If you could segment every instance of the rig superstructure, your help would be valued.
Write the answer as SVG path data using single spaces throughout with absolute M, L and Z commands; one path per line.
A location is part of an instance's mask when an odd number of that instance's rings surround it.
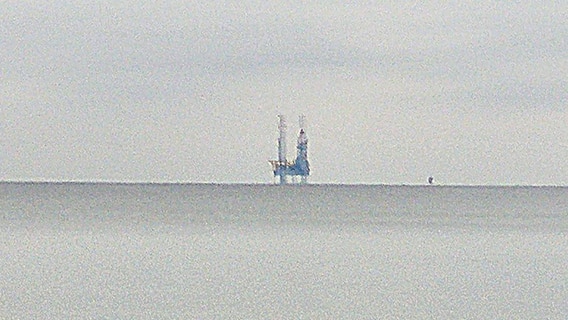
M 278 156 L 278 160 L 268 160 L 272 165 L 274 177 L 279 177 L 279 183 L 282 185 L 288 183 L 288 176 L 292 176 L 292 182 L 296 182 L 296 177 L 300 177 L 299 183 L 307 183 L 307 178 L 310 174 L 310 170 L 307 152 L 308 142 L 308 138 L 305 129 L 305 116 L 299 116 L 299 123 L 300 129 L 297 141 L 297 155 L 295 161 L 288 161 L 286 158 L 286 129 L 287 129 L 285 117 L 282 115 L 278 115 L 279 121 Z

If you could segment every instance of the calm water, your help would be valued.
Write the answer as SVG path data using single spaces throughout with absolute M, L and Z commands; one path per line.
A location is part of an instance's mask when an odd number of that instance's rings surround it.
M 568 319 L 568 188 L 532 187 L 309 186 L 183 185 L 41 184 L 3 183 L 0 187 L 0 319 L 66 319 L 75 318 L 118 319 L 341 319 Z

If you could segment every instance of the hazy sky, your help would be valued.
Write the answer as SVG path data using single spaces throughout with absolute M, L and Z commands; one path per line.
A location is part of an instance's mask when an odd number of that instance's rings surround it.
M 41 1 L 5 0 L 0 3 L 0 180 L 55 180 L 185 182 L 273 182 L 269 159 L 277 158 L 277 114 L 288 115 L 288 156 L 293 159 L 298 114 L 307 115 L 312 183 L 425 183 L 431 174 L 439 184 L 568 184 L 568 1 L 552 1 L 224 1 Z

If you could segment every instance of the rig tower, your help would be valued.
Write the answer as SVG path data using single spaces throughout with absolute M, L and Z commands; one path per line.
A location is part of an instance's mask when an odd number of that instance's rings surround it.
M 297 141 L 297 155 L 295 161 L 289 161 L 285 158 L 287 153 L 286 146 L 286 129 L 287 129 L 285 117 L 283 115 L 279 115 L 279 121 L 278 156 L 278 160 L 271 160 L 269 161 L 272 165 L 273 172 L 275 177 L 279 177 L 281 186 L 288 183 L 287 176 L 292 176 L 292 181 L 296 181 L 296 177 L 300 176 L 300 183 L 307 183 L 307 178 L 310 172 L 309 163 L 307 154 L 308 138 L 305 129 L 305 116 L 300 116 L 299 121 L 300 129 Z

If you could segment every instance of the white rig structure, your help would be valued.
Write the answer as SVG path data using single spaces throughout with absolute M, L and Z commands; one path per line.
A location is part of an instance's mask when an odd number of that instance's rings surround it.
M 287 149 L 286 148 L 286 131 L 287 127 L 284 115 L 279 115 L 279 121 L 278 156 L 278 160 L 272 160 L 268 161 L 272 164 L 273 172 L 275 177 L 279 176 L 281 185 L 287 184 L 288 182 L 287 176 L 291 176 L 293 183 L 298 175 L 302 184 L 307 183 L 307 178 L 310 172 L 308 157 L 307 153 L 308 139 L 305 129 L 305 116 L 299 116 L 299 123 L 300 129 L 297 141 L 297 155 L 295 161 L 288 161 L 286 158 Z

